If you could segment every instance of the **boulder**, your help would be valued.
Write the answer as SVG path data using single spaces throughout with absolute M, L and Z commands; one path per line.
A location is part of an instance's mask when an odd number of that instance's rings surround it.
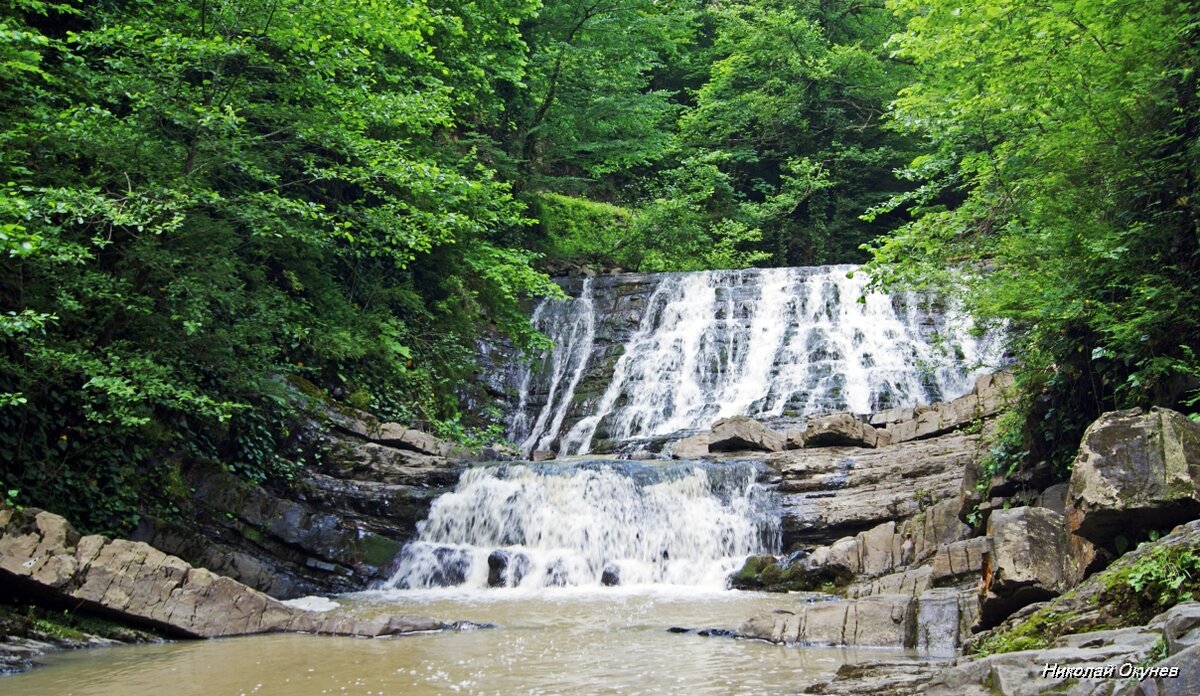
M 854 600 L 809 602 L 791 610 L 778 610 L 753 617 L 742 625 L 737 632 L 738 637 L 758 639 L 776 643 L 886 647 L 891 648 L 915 647 L 917 603 L 912 595 L 875 595 Z
M 709 445 L 710 435 L 707 433 L 701 433 L 684 438 L 675 443 L 672 448 L 671 454 L 674 459 L 693 459 L 702 458 L 709 455 Z
M 1147 412 L 1136 409 L 1104 413 L 1085 432 L 1073 467 L 1066 502 L 1069 530 L 1099 546 L 1109 547 L 1117 536 L 1124 535 L 1129 539 L 1148 529 L 1161 529 L 1200 517 L 1200 426 L 1180 413 L 1166 409 L 1155 408 Z
M 859 420 L 850 413 L 835 413 L 809 420 L 803 438 L 803 446 L 810 447 L 848 446 L 859 447 L 876 447 L 878 436 L 874 427 Z
M 1048 508 L 1024 507 L 993 512 L 988 522 L 988 533 L 992 541 L 990 551 L 986 552 L 983 560 L 986 594 L 983 606 L 984 625 L 994 625 L 1020 607 L 1054 597 L 1064 589 L 1063 573 L 1066 544 L 1063 517 Z
M 557 453 L 552 450 L 534 450 L 530 456 L 531 461 L 536 462 L 550 461 L 556 459 Z
M 709 452 L 748 450 L 756 450 L 770 452 L 776 452 L 784 450 L 786 446 L 786 437 L 751 418 L 743 416 L 735 416 L 719 420 L 713 424 L 708 446 Z
M 376 636 L 443 629 L 443 623 L 421 617 L 383 617 L 365 621 L 328 612 L 313 612 L 293 607 L 229 578 L 190 565 L 147 544 L 95 535 L 80 536 L 63 517 L 34 508 L 17 511 L 6 510 L 0 518 L 0 578 L 11 592 L 113 618 L 129 624 L 151 628 L 172 636 L 198 638 L 290 631 L 360 636 Z

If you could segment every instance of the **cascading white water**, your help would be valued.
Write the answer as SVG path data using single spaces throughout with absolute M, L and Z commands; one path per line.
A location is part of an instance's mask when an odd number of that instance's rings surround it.
M 970 335 L 963 320 L 921 311 L 921 298 L 911 295 L 865 294 L 867 279 L 851 265 L 820 267 L 662 274 L 645 307 L 639 326 L 626 343 L 607 388 L 593 408 L 563 433 L 559 431 L 592 348 L 597 320 L 589 283 L 586 297 L 548 313 L 539 307 L 539 326 L 554 337 L 568 331 L 585 342 L 555 341 L 550 395 L 535 428 L 527 428 L 519 409 L 510 432 L 523 438 L 523 452 L 548 447 L 557 440 L 559 453 L 587 454 L 595 437 L 616 441 L 709 427 L 714 420 L 732 415 L 801 416 L 844 409 L 858 413 L 953 398 L 969 390 L 975 376 L 994 360 L 987 343 Z M 522 407 L 536 381 L 527 374 L 521 392 Z M 567 366 L 574 371 L 569 385 L 562 386 Z
M 519 401 L 510 426 L 510 432 L 528 433 L 520 445 L 521 456 L 528 457 L 532 451 L 548 447 L 559 432 L 577 385 L 587 367 L 590 353 L 594 340 L 596 319 L 592 296 L 592 278 L 585 278 L 579 298 L 568 301 L 543 301 L 535 310 L 530 322 L 553 341 L 555 347 L 544 352 L 540 361 L 547 367 L 542 371 L 549 374 L 549 385 L 546 400 L 532 424 L 528 423 L 527 404 L 534 369 L 532 365 L 526 367 L 522 378 Z
M 469 588 L 669 584 L 723 588 L 727 577 L 751 554 L 777 552 L 780 538 L 779 519 L 769 494 L 756 480 L 759 468 L 749 463 L 718 465 L 695 464 L 652 465 L 627 462 L 584 462 L 572 464 L 487 466 L 470 469 L 463 475 L 455 491 L 438 497 L 420 528 L 419 539 L 405 547 L 389 586 L 404 589 L 458 586 Z

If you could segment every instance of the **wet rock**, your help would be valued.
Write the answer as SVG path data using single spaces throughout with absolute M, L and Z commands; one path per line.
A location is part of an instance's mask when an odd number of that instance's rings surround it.
M 1026 507 L 992 512 L 987 529 L 992 541 L 991 550 L 984 555 L 984 581 L 987 592 L 983 605 L 984 625 L 994 625 L 1020 607 L 1051 598 L 1064 589 L 1063 570 L 1066 548 L 1064 517 L 1047 508 Z
M 553 460 L 557 458 L 557 453 L 552 450 L 535 450 L 530 454 L 530 459 L 535 462 L 540 462 Z
M 1148 529 L 1158 529 L 1200 517 L 1200 426 L 1181 414 L 1171 410 L 1155 408 L 1146 413 L 1136 409 L 1106 413 L 1091 425 L 1084 434 L 1073 468 L 1067 498 L 1067 517 L 1070 531 L 1101 547 L 1110 547 L 1118 535 L 1131 538 Z
M 601 578 L 601 585 L 608 587 L 620 585 L 620 570 L 617 566 L 608 565 L 603 570 Z
M 365 621 L 331 612 L 313 612 L 292 607 L 231 579 L 188 564 L 146 544 L 96 535 L 80 536 L 61 516 L 34 509 L 5 513 L 3 533 L 0 537 L 0 577 L 13 592 L 111 617 L 134 625 L 143 626 L 181 637 L 213 637 L 284 631 L 293 631 L 361 636 L 376 636 L 443 629 L 442 623 L 421 617 L 386 617 Z
M 509 556 L 507 552 L 502 550 L 495 550 L 489 554 L 487 561 L 488 565 L 488 587 L 496 588 L 505 586 L 505 572 L 508 566 Z
M 756 450 L 770 452 L 778 452 L 786 447 L 786 438 L 783 434 L 773 431 L 754 419 L 742 416 L 736 416 L 719 420 L 713 424 L 708 445 L 709 452 L 748 450 Z
M 422 483 L 417 468 L 403 467 L 407 473 L 380 469 L 379 477 L 398 480 L 411 474 L 414 485 L 342 478 L 308 470 L 292 489 L 257 487 L 209 462 L 188 462 L 180 468 L 182 479 L 194 491 L 186 522 L 145 519 L 132 538 L 281 598 L 352 591 L 387 578 L 403 543 L 415 536 L 417 523 L 425 517 L 433 499 L 455 481 L 462 466 L 425 468 L 431 476 Z
M 792 610 L 779 610 L 754 617 L 743 624 L 738 631 L 738 636 L 780 643 L 890 647 L 912 647 L 912 629 L 915 619 L 916 604 L 913 597 L 901 595 L 878 595 L 855 600 L 816 602 L 802 605 Z

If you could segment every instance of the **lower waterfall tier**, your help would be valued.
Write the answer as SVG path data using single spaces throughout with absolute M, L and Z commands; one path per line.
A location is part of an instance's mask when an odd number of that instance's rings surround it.
M 780 535 L 779 515 L 767 490 L 756 482 L 763 469 L 750 463 L 715 464 L 693 463 L 658 466 L 625 462 L 592 461 L 566 465 L 521 464 L 481 467 L 465 472 L 456 490 L 440 497 L 421 526 L 419 540 L 405 547 L 389 586 L 401 589 L 459 586 L 471 588 L 666 584 L 723 587 L 727 576 L 751 554 L 777 552 Z

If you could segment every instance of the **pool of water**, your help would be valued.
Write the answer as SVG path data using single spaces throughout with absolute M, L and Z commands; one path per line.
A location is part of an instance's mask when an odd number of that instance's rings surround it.
M 896 652 L 772 645 L 757 641 L 669 633 L 670 626 L 735 628 L 753 614 L 799 603 L 797 596 L 650 586 L 634 588 L 461 591 L 451 590 L 368 592 L 335 598 L 344 610 L 360 615 L 411 614 L 495 624 L 496 628 L 374 639 L 357 639 L 287 634 L 61 652 L 47 657 L 45 665 L 24 674 L 0 678 L 0 692 L 30 696 L 164 694 L 292 695 L 297 694 L 650 694 L 753 694 L 797 692 L 829 677 L 845 662 L 896 656 Z

